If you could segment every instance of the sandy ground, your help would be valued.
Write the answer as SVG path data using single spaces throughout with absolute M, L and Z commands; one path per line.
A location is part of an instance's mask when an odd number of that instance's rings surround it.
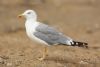
M 0 67 L 100 67 L 100 1 L 98 0 L 29 0 L 31 1 L 25 0 L 9 0 L 9 2 L 5 0 L 1 0 L 0 3 Z M 64 33 L 64 34 L 69 36 L 75 40 L 86 42 L 89 44 L 89 48 L 88 49 L 84 48 L 75 47 L 59 45 L 60 46 L 54 46 L 48 47 L 48 55 L 44 61 L 40 61 L 36 59 L 42 56 L 42 51 L 44 47 L 44 46 L 40 44 L 36 44 L 36 43 L 31 41 L 27 36 L 25 32 L 24 26 L 23 19 L 18 19 L 17 16 L 21 13 L 27 9 L 34 9 L 38 14 L 38 20 L 57 28 L 59 30 Z
M 44 61 L 40 61 L 36 59 L 42 56 L 42 51 L 44 47 L 45 46 L 43 46 L 39 44 L 33 43 L 35 42 L 30 41 L 23 30 L 20 31 L 14 32 L 2 35 L 1 37 L 0 35 L 0 67 L 99 67 L 100 63 L 100 47 L 99 45 L 89 44 L 89 48 L 88 49 L 84 48 L 77 47 L 65 46 L 54 46 L 48 47 L 48 55 Z

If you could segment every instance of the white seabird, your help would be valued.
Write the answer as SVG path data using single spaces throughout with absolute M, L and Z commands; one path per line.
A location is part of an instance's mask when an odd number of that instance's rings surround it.
M 50 45 L 48 46 L 55 45 L 63 45 L 74 46 L 85 47 L 89 47 L 87 46 L 88 44 L 87 43 L 75 41 L 69 37 L 58 31 L 54 28 L 48 25 L 41 23 L 37 21 L 37 15 L 35 11 L 33 10 L 27 10 L 22 14 L 18 16 L 21 17 L 25 17 L 26 19 L 25 24 L 26 32 L 29 38 L 33 40 L 35 40 L 46 45 Z M 47 51 L 46 46 L 43 54 L 43 55 L 44 56 L 39 59 L 41 60 L 45 59 L 47 52 L 46 54 Z

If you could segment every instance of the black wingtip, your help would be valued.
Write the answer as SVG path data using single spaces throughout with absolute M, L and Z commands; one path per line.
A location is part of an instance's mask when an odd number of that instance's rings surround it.
M 73 42 L 72 46 L 76 46 L 81 47 L 88 48 L 88 43 L 82 42 L 73 41 Z

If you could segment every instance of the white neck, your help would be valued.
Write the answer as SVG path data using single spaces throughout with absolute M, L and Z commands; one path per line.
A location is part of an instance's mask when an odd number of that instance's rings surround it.
M 28 17 L 27 16 L 26 21 L 37 21 L 37 17 Z
M 28 18 L 27 20 L 26 18 L 26 22 L 29 22 L 31 23 L 34 22 L 32 23 L 37 22 L 37 20 L 32 18 Z
M 29 27 L 35 27 L 33 26 L 38 24 L 38 23 L 35 19 L 31 18 L 32 19 L 27 19 L 25 23 L 25 27 L 31 28 Z

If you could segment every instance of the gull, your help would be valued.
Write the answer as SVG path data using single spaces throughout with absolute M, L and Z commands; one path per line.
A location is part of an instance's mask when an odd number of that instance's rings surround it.
M 46 46 L 45 47 L 43 53 L 43 55 L 40 59 L 39 57 L 39 60 L 44 60 L 47 55 L 47 46 L 60 45 L 73 46 L 84 47 L 88 48 L 88 44 L 84 42 L 82 42 L 76 41 L 69 37 L 60 32 L 56 29 L 50 26 L 43 23 L 37 21 L 37 15 L 35 11 L 33 10 L 26 10 L 25 12 L 18 16 L 21 18 L 22 17 L 26 18 L 25 24 L 26 32 L 28 36 L 31 40 L 34 40 L 45 45 L 48 45 Z

